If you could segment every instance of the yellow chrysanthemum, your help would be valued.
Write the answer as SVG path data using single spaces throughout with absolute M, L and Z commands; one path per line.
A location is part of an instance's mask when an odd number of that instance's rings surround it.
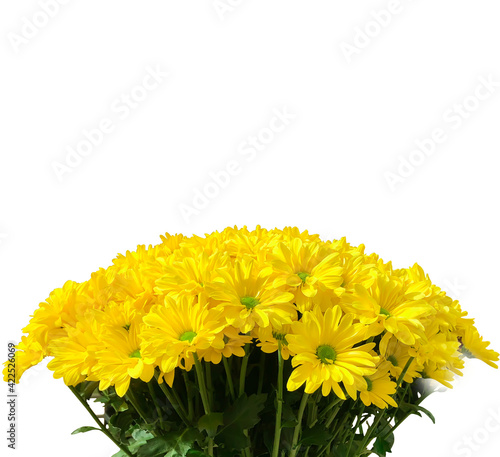
M 15 347 L 15 361 L 14 365 L 10 364 L 8 360 L 4 363 L 3 375 L 4 381 L 8 382 L 12 377 L 9 378 L 9 370 L 14 369 L 14 377 L 15 383 L 19 383 L 21 378 L 25 371 L 41 362 L 45 356 L 45 352 L 41 344 L 37 341 L 35 339 L 34 335 L 30 335 L 26 336 L 22 336 L 21 341 Z
M 261 266 L 249 257 L 245 257 L 240 260 L 235 261 L 234 267 L 217 270 L 221 277 L 221 281 L 216 281 L 206 287 L 211 298 L 220 302 L 219 308 L 223 313 L 228 323 L 239 329 L 243 334 L 251 331 L 255 326 L 266 327 L 271 325 L 275 328 L 279 328 L 284 324 L 288 324 L 295 320 L 297 315 L 296 309 L 292 303 L 293 295 L 282 288 L 270 288 L 269 277 L 262 274 Z
M 441 332 L 437 321 L 427 322 L 425 330 L 425 338 L 417 341 L 414 346 L 408 351 L 411 356 L 416 358 L 416 360 L 420 365 L 424 365 L 430 361 L 434 363 L 440 368 L 447 366 L 455 372 L 460 375 L 459 368 L 462 364 L 460 361 L 458 349 L 459 345 L 456 336 L 449 332 Z
M 427 379 L 432 379 L 438 382 L 451 389 L 454 387 L 451 383 L 454 379 L 454 375 L 458 372 L 456 371 L 464 366 L 462 361 L 462 366 L 453 367 L 453 371 L 449 366 L 439 367 L 434 361 L 430 360 L 424 366 L 422 373 L 422 378 Z M 461 372 L 457 373 L 461 376 Z
M 92 378 L 100 381 L 100 390 L 104 390 L 111 385 L 115 386 L 117 394 L 123 397 L 129 386 L 131 378 L 140 379 L 147 382 L 151 379 L 154 373 L 154 366 L 143 361 L 140 351 L 139 333 L 143 325 L 142 320 L 144 313 L 143 309 L 136 307 L 137 300 L 129 300 L 121 304 L 111 302 L 104 310 L 95 312 L 94 317 L 99 326 L 99 339 L 104 347 L 95 353 L 96 363 L 92 368 Z
M 297 354 L 292 359 L 292 365 L 295 369 L 290 376 L 287 383 L 288 390 L 296 390 L 306 382 L 305 393 L 312 393 L 322 386 L 322 395 L 327 396 L 332 389 L 338 397 L 345 399 L 345 395 L 340 386 L 341 381 L 346 385 L 352 385 L 355 381 L 355 376 L 368 376 L 375 372 L 378 359 L 369 353 L 374 346 L 374 342 L 353 348 L 353 346 L 362 341 L 365 333 L 365 325 L 360 323 L 353 325 L 353 315 L 342 316 L 341 308 L 337 306 L 326 311 L 324 316 L 317 305 L 313 311 L 309 311 L 303 314 L 301 321 L 292 323 L 292 334 L 287 335 L 290 350 Z
M 390 333 L 385 333 L 379 344 L 380 357 L 389 362 L 388 368 L 390 373 L 395 379 L 399 379 L 399 377 L 406 366 L 411 356 L 409 353 L 410 348 L 402 343 Z M 416 378 L 421 376 L 420 372 L 423 367 L 415 360 L 409 367 L 403 379 L 403 381 L 410 383 Z
M 494 362 L 499 360 L 499 353 L 491 349 L 487 349 L 491 342 L 483 341 L 483 336 L 480 336 L 477 330 L 469 320 L 468 326 L 463 324 L 467 320 L 462 320 L 461 322 L 464 326 L 458 330 L 459 340 L 461 344 L 460 348 L 460 352 L 469 358 L 476 358 L 481 360 L 485 363 L 494 368 L 498 368 L 498 365 Z
M 168 373 L 179 367 L 189 371 L 194 363 L 193 353 L 212 347 L 221 350 L 225 347 L 221 332 L 227 325 L 220 310 L 208 309 L 206 297 L 201 294 L 199 297 L 187 296 L 180 296 L 175 300 L 170 296 L 165 297 L 165 305 L 154 305 L 148 314 L 144 316 L 143 320 L 146 326 L 141 333 L 141 353 L 143 360 L 147 363 L 157 363 L 164 373 Z
M 389 368 L 390 363 L 384 362 L 380 364 L 375 373 L 362 377 L 356 377 L 356 381 L 354 385 L 345 385 L 346 389 L 351 398 L 356 400 L 358 391 L 361 400 L 365 406 L 369 406 L 373 404 L 379 408 L 384 409 L 389 406 L 396 407 L 398 406 L 396 402 L 392 397 L 396 392 L 396 383 L 390 379 Z
M 168 294 L 175 298 L 182 294 L 196 295 L 204 292 L 205 286 L 213 281 L 216 274 L 216 270 L 225 266 L 229 260 L 229 256 L 217 252 L 209 256 L 204 250 L 194 257 L 188 256 L 183 256 L 178 260 L 173 259 L 172 263 L 163 268 L 163 275 L 156 282 L 155 292 L 159 294 Z
M 376 280 L 368 289 L 358 283 L 355 287 L 355 291 L 351 297 L 345 296 L 351 303 L 352 309 L 360 321 L 370 326 L 371 335 L 378 335 L 385 330 L 392 334 L 405 345 L 413 345 L 417 339 L 424 337 L 424 326 L 420 320 L 436 312 L 425 300 L 408 300 L 405 296 L 402 282 L 398 277 L 379 274 Z
M 110 385 L 114 385 L 116 392 L 119 396 L 124 396 L 128 389 L 131 378 L 137 379 L 138 378 L 145 382 L 149 382 L 154 374 L 154 364 L 145 362 L 141 354 L 140 347 L 139 336 L 140 328 L 142 324 L 140 319 L 136 319 L 127 327 L 121 327 L 107 328 L 102 337 L 105 349 L 101 350 L 96 353 L 96 363 L 92 369 L 94 376 L 100 381 L 99 390 L 106 390 Z
M 244 345 L 252 343 L 252 337 L 248 335 L 240 333 L 234 326 L 227 326 L 217 337 L 217 339 L 222 339 L 224 344 L 223 348 L 211 346 L 205 349 L 199 349 L 198 353 L 200 358 L 215 364 L 219 364 L 223 357 L 229 358 L 233 355 L 239 357 L 245 357 Z
M 266 269 L 267 273 L 272 274 L 273 279 L 273 287 L 277 288 L 289 285 L 295 296 L 295 302 L 301 313 L 312 308 L 313 302 L 312 298 L 316 296 L 318 292 L 327 290 L 335 292 L 341 285 L 343 281 L 339 254 L 333 251 L 326 245 L 316 242 L 304 242 L 299 238 L 294 238 L 290 243 L 281 242 L 277 245 L 270 258 L 271 266 Z M 338 294 L 344 292 L 340 288 Z
M 99 326 L 94 317 L 92 312 L 87 312 L 77 324 L 75 328 L 69 327 L 67 331 L 68 336 L 55 339 L 50 342 L 48 347 L 49 353 L 55 357 L 48 363 L 47 367 L 54 372 L 54 378 L 62 378 L 67 386 L 74 386 L 85 380 L 98 380 L 92 377 L 91 371 L 96 362 L 95 352 L 104 348 L 103 344 L 99 339 Z
M 260 341 L 256 344 L 265 353 L 275 353 L 280 345 L 281 351 L 281 355 L 284 360 L 288 360 L 291 354 L 293 356 L 288 345 L 287 336 L 291 331 L 291 324 L 281 326 L 283 327 L 278 330 L 274 329 L 270 326 L 266 327 L 257 327 L 254 331 L 254 336 Z

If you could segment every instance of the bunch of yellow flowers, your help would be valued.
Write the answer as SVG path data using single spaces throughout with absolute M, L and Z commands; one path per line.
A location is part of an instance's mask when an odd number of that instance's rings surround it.
M 450 388 L 454 375 L 462 375 L 463 356 L 477 358 L 496 368 L 499 354 L 489 348 L 457 301 L 433 284 L 419 265 L 397 270 L 374 254 L 365 254 L 363 245 L 353 247 L 344 239 L 323 242 L 319 237 L 293 227 L 269 230 L 257 226 L 255 230 L 232 228 L 202 236 L 164 235 L 159 245 L 138 248 L 114 259 L 112 266 L 96 271 L 86 283 L 67 282 L 36 309 L 16 350 L 16 383 L 25 371 L 50 356 L 49 369 L 69 386 L 93 385 L 98 392 L 112 392 L 130 402 L 144 423 L 150 407 L 155 413 L 146 442 L 166 436 L 165 417 L 155 389 L 162 389 L 187 430 L 196 427 L 207 433 L 205 445 L 200 444 L 201 437 L 191 439 L 191 446 L 177 455 L 212 455 L 219 450 L 222 455 L 252 455 L 249 427 L 243 428 L 247 446 L 239 448 L 227 440 L 217 443 L 218 429 L 232 428 L 214 414 L 228 415 L 222 397 L 233 407 L 245 395 L 252 394 L 256 404 L 263 394 L 273 394 L 274 435 L 268 455 L 279 456 L 284 448 L 292 457 L 314 445 L 325 455 L 342 445 L 356 456 L 369 441 L 354 443 L 356 428 L 363 432 L 363 418 L 370 407 L 375 417 L 387 408 L 397 410 L 399 401 L 409 404 L 409 386 L 418 378 L 430 378 Z M 327 433 L 332 425 L 340 426 L 341 409 L 348 400 L 357 408 L 346 424 L 353 432 L 344 439 L 338 434 L 327 443 L 317 443 L 305 433 L 320 424 Z M 304 387 L 298 411 L 288 411 L 290 425 L 283 418 L 286 401 L 283 385 L 294 405 L 293 392 Z M 141 454 L 140 447 L 128 447 L 115 436 L 123 455 Z M 137 399 L 141 383 L 149 386 L 150 400 Z M 291 433 L 290 444 L 284 444 L 281 432 L 288 427 Z M 308 425 L 302 424 L 302 415 L 308 407 Z M 203 422 L 216 420 L 211 429 Z

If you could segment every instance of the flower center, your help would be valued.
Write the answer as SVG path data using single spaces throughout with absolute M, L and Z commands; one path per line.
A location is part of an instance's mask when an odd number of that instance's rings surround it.
M 387 360 L 392 363 L 393 366 L 397 367 L 399 365 L 397 360 L 395 356 L 393 355 L 389 355 L 391 356 L 387 357 Z
M 280 333 L 273 331 L 272 330 L 272 334 L 275 339 L 285 345 L 288 345 L 288 343 L 286 339 L 286 334 L 284 333 Z
M 320 359 L 322 363 L 327 364 L 332 364 L 335 362 L 337 355 L 335 349 L 328 345 L 322 345 L 317 348 L 316 356 Z
M 130 324 L 126 324 L 122 327 L 126 330 L 129 331 L 130 327 Z
M 388 312 L 385 308 L 380 307 L 382 308 L 380 308 L 380 313 L 378 313 L 386 316 L 390 316 L 389 310 Z
M 367 377 L 364 377 L 365 382 L 366 380 L 367 386 L 367 391 L 371 391 L 373 388 L 373 384 L 371 380 Z
M 138 349 L 134 351 L 128 356 L 131 358 L 141 358 L 140 350 Z
M 462 344 L 459 348 L 459 352 L 461 352 L 465 357 L 470 358 L 475 358 L 475 357 L 470 350 L 469 350 Z
M 192 342 L 192 341 L 197 335 L 197 333 L 192 331 L 186 331 L 180 336 L 179 340 L 181 341 L 185 341 Z
M 247 309 L 251 309 L 255 307 L 258 303 L 259 305 L 259 300 L 256 298 L 246 296 L 248 297 L 242 297 L 240 300 L 241 304 L 243 304 Z
M 306 272 L 298 272 L 297 274 L 304 284 L 304 281 L 305 283 L 307 277 L 311 275 L 310 274 Z

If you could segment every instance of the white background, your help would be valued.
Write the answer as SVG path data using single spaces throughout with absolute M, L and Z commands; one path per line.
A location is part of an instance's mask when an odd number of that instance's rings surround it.
M 374 14 L 395 4 L 388 1 L 221 1 L 218 12 L 211 1 L 68 1 L 48 18 L 38 1 L 3 1 L 0 8 L 0 152 L 0 283 L 2 344 L 17 339 L 38 303 L 67 280 L 85 281 L 93 270 L 108 266 L 115 255 L 143 244 L 156 244 L 163 233 L 203 234 L 231 225 L 274 228 L 295 225 L 328 239 L 346 236 L 353 245 L 363 243 L 399 268 L 418 262 L 436 283 L 460 300 L 494 348 L 500 350 L 498 279 L 500 275 L 498 234 L 500 86 L 477 89 L 481 78 L 500 82 L 499 1 L 402 0 L 388 25 L 374 25 Z M 435 395 L 423 404 L 436 414 L 437 426 L 426 418 L 409 420 L 398 431 L 393 455 L 406 457 L 493 456 L 500 446 L 500 373 L 474 359 L 452 391 Z M 66 387 L 45 369 L 35 370 L 19 386 L 18 457 L 46 453 L 55 456 L 111 456 L 115 447 L 99 432 L 70 436 L 71 430 L 93 422 Z M 274 111 L 286 108 L 295 118 L 260 151 L 243 153 L 250 135 L 268 139 Z M 95 129 L 108 118 L 114 128 L 80 160 L 68 158 L 68 147 L 76 148 L 85 138 L 83 131 Z M 436 128 L 446 137 L 429 156 L 413 154 L 414 170 L 397 168 L 416 148 L 415 141 L 429 138 Z M 237 161 L 239 174 L 232 176 L 224 189 L 215 188 L 210 174 L 224 169 L 232 161 Z M 194 194 L 208 190 L 211 196 L 196 216 L 183 218 L 179 205 L 193 205 Z M 150 67 L 170 72 L 157 87 L 146 92 L 139 87 Z M 120 96 L 131 93 L 147 97 L 126 114 Z M 53 167 L 67 160 L 72 164 L 59 180 Z M 405 173 L 391 190 L 386 174 Z M 469 108 L 458 116 L 452 112 L 465 103 Z M 469 445 L 463 441 L 465 434 L 473 438 Z M 1 430 L 8 425 L 3 412 Z

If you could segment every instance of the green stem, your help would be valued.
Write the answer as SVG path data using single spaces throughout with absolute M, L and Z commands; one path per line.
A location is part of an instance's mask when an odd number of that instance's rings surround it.
M 232 400 L 234 403 L 235 398 L 235 394 L 233 381 L 231 371 L 228 363 L 228 359 L 225 357 L 223 357 L 223 363 L 228 383 L 229 391 Z
M 191 427 L 190 421 L 187 417 L 184 407 L 180 404 L 174 395 L 169 390 L 164 380 L 161 384 L 159 381 L 159 376 L 156 371 L 155 376 L 157 380 L 159 386 L 167 398 L 167 399 L 176 412 L 187 427 Z
M 210 403 L 207 391 L 204 373 L 203 367 L 196 353 L 194 353 L 195 366 L 200 392 L 205 413 L 207 415 L 211 413 Z M 214 442 L 213 437 L 208 436 L 208 455 L 212 457 L 213 455 L 213 446 Z
M 395 431 L 412 413 L 411 409 L 409 412 L 405 413 L 401 419 L 390 429 L 382 436 L 382 440 Z M 428 395 L 422 395 L 415 403 L 415 405 L 419 405 L 422 401 L 430 395 L 430 393 L 426 394 Z
M 129 388 L 126 394 L 126 397 L 132 405 L 141 418 L 143 420 L 144 424 L 149 425 L 148 419 L 147 419 L 146 415 L 142 409 L 134 393 L 132 388 Z M 153 430 L 152 434 L 156 436 L 156 434 Z
M 317 405 L 321 395 L 321 391 L 317 390 L 314 395 L 309 397 L 308 404 L 307 409 L 308 407 L 308 415 L 307 424 L 309 428 L 313 427 L 317 421 Z
M 116 445 L 126 454 L 131 457 L 133 456 L 125 445 L 123 445 L 114 438 L 109 431 L 105 426 L 100 420 L 85 400 L 77 391 L 74 386 L 68 386 L 69 388 L 77 398 L 80 402 L 90 414 L 95 421 L 99 426 L 101 431 Z
M 245 391 L 245 386 L 246 374 L 249 358 L 250 353 L 249 352 L 248 347 L 245 347 L 245 355 L 243 358 L 241 366 L 239 384 L 239 396 L 243 395 Z M 248 344 L 245 346 L 249 346 Z
M 339 411 L 341 407 L 341 405 L 337 405 L 335 409 L 332 412 L 332 413 L 326 422 L 325 425 L 326 428 L 329 428 L 331 424 L 335 418 Z
M 187 414 L 190 422 L 192 422 L 194 418 L 194 408 L 192 396 L 192 391 L 189 379 L 188 373 L 184 370 L 182 370 L 184 380 L 185 384 L 187 397 L 188 405 L 188 409 Z
M 372 424 L 368 429 L 364 438 L 359 448 L 359 452 L 363 452 L 366 447 L 371 439 L 371 436 L 385 414 L 386 410 L 387 409 L 382 409 L 377 416 Z
M 265 364 L 266 354 L 262 350 L 261 353 L 259 365 L 259 376 L 257 394 L 261 394 L 262 393 L 264 377 L 265 369 Z M 280 350 L 278 347 L 278 351 L 280 352 Z M 281 352 L 280 355 L 281 357 Z
M 298 422 L 294 430 L 293 438 L 290 453 L 290 457 L 295 457 L 300 447 L 301 446 L 297 444 L 301 430 L 303 414 L 308 400 L 309 395 L 304 391 L 301 402 L 299 408 L 297 419 Z
M 207 395 L 210 407 L 213 408 L 213 390 L 212 381 L 211 366 L 211 362 L 206 361 L 205 364 L 206 377 Z
M 274 442 L 273 445 L 272 457 L 278 457 L 280 440 L 281 436 L 281 421 L 282 417 L 283 397 L 283 361 L 281 353 L 281 344 L 278 340 L 278 370 L 277 393 L 277 406 L 275 426 Z M 263 367 L 261 367 L 261 372 L 263 372 Z
M 159 405 L 159 402 L 151 382 L 148 382 L 147 385 L 154 404 L 157 412 L 158 418 L 160 423 L 160 427 L 163 431 L 165 429 L 163 419 L 163 414 Z
M 200 362 L 196 353 L 194 353 L 194 357 L 196 373 L 197 375 L 200 392 L 201 397 L 204 408 L 205 414 L 210 414 L 211 411 L 206 387 L 205 378 L 203 368 Z
M 323 420 L 330 410 L 334 408 L 334 407 L 343 400 L 337 397 L 337 399 L 330 402 L 328 404 L 321 412 L 319 415 L 319 420 Z
M 410 357 L 407 362 L 397 381 L 397 383 L 396 390 L 400 386 L 402 382 L 414 359 L 414 357 Z
M 331 438 L 327 444 L 318 449 L 318 453 L 317 453 L 316 457 L 320 457 L 331 445 L 340 432 L 343 430 L 343 427 L 349 416 L 350 415 L 346 413 L 343 418 L 340 424 L 336 429 L 336 430 Z M 340 405 L 338 408 L 340 409 Z
M 359 413 L 356 419 L 355 425 L 353 430 L 352 431 L 351 436 L 349 441 L 348 450 L 346 455 L 349 456 L 350 454 L 351 449 L 355 434 L 356 434 L 356 429 L 358 428 L 361 418 L 362 414 L 364 413 L 365 405 L 363 404 Z

